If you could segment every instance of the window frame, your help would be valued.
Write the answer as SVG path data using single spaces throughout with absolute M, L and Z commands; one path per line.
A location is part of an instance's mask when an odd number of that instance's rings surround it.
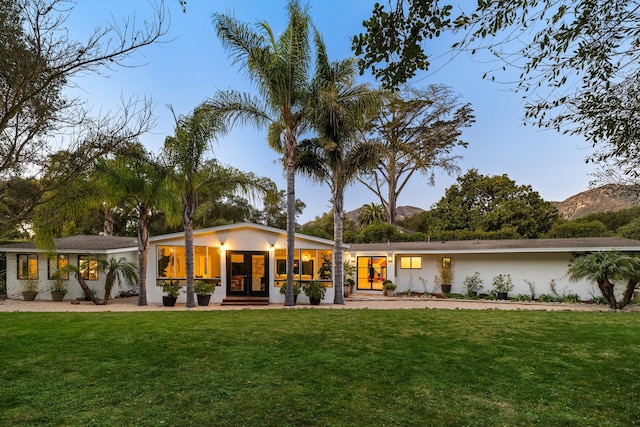
M 420 255 L 400 255 L 399 258 L 399 265 L 400 269 L 406 269 L 404 270 L 414 269 L 421 270 L 422 268 L 422 256 Z M 404 261 L 408 259 L 409 265 L 410 266 L 404 266 Z M 417 266 L 414 265 L 414 261 L 418 260 L 417 261 Z
M 18 280 L 39 280 L 39 258 L 37 254 L 28 254 L 16 254 L 17 269 L 16 274 Z M 24 272 L 21 266 L 21 259 L 26 256 L 27 264 L 26 275 L 23 276 L 22 273 Z M 35 277 L 32 277 L 30 273 L 30 260 L 35 260 Z
M 78 255 L 78 263 L 79 275 L 86 281 L 99 281 L 99 274 L 98 261 L 97 256 L 93 255 Z M 82 263 L 86 260 L 88 262 L 87 267 L 83 269 Z M 91 274 L 92 270 L 95 270 L 95 278 L 92 278 Z
M 48 258 L 47 266 L 48 270 L 48 279 L 51 280 L 61 279 L 62 280 L 69 280 L 69 271 L 67 271 L 60 277 L 56 276 L 57 271 L 69 264 L 70 258 L 68 254 L 59 254 L 54 257 Z M 66 263 L 61 263 L 62 259 L 66 259 Z M 54 261 L 55 263 L 55 269 L 52 268 Z

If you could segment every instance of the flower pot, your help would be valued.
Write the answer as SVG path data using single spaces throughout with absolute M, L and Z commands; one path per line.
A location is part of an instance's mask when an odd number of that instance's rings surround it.
M 497 298 L 500 300 L 507 300 L 508 296 L 508 293 L 506 292 L 498 292 L 497 294 Z
M 384 295 L 387 296 L 391 296 L 389 297 L 395 296 L 395 290 L 393 289 L 384 289 Z
M 176 300 L 177 302 L 177 297 L 165 296 L 163 296 L 163 305 L 166 306 L 175 306 Z
M 451 284 L 441 284 L 441 288 L 442 292 L 443 293 L 447 294 L 451 292 Z
M 208 295 L 197 295 L 197 301 L 199 306 L 208 306 L 210 302 L 211 295 L 210 294 Z
M 63 301 L 64 297 L 66 293 L 61 291 L 51 291 L 51 296 L 53 301 L 55 302 L 59 302 Z
M 310 297 L 310 304 L 313 305 L 319 305 L 321 300 L 320 298 L 314 298 Z
M 344 293 L 344 297 L 348 297 L 350 294 L 350 286 L 344 286 L 343 289 Z
M 33 291 L 23 291 L 22 293 L 24 301 L 34 301 L 38 293 L 39 292 Z

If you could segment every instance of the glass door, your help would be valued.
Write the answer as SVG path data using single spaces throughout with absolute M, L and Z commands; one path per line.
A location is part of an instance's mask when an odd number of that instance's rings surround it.
M 227 291 L 228 295 L 237 296 L 268 296 L 268 286 L 267 282 L 268 274 L 268 252 L 235 252 L 228 252 L 227 263 Z

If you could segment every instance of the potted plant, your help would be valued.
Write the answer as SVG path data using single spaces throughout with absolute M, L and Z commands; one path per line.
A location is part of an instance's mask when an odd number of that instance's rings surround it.
M 494 277 L 493 280 L 493 284 L 494 290 L 497 294 L 497 298 L 501 300 L 506 300 L 509 292 L 513 290 L 514 286 L 509 273 L 505 275 L 501 274 Z
M 355 285 L 355 281 L 354 280 L 350 278 L 346 278 L 343 285 L 344 289 L 344 296 L 346 297 L 352 294 L 353 293 L 353 289 Z
M 440 285 L 442 293 L 449 294 L 451 291 L 453 272 L 450 265 L 446 266 L 441 264 L 439 271 L 439 278 L 438 282 Z
M 21 281 L 23 290 L 22 294 L 25 301 L 34 301 L 36 297 L 39 292 L 39 281 L 36 279 L 23 279 Z
M 215 292 L 215 283 L 211 282 L 207 282 L 202 280 L 197 280 L 194 285 L 194 291 L 197 296 L 198 306 L 208 306 L 210 302 L 211 295 Z
M 293 283 L 293 292 L 294 304 L 298 303 L 297 302 L 297 298 L 298 296 L 302 291 L 299 284 L 295 283 Z M 280 290 L 279 292 L 284 295 L 286 292 L 286 284 L 282 284 L 284 285 L 280 286 Z
M 476 272 L 472 275 L 468 276 L 464 279 L 463 283 L 467 290 L 467 296 L 474 297 L 478 296 L 478 292 L 483 289 L 483 281 L 480 277 L 480 272 Z
M 383 282 L 383 286 L 384 292 L 383 290 L 384 295 L 389 296 L 394 296 L 395 294 L 395 290 L 397 287 L 396 283 L 395 285 L 391 280 L 386 280 Z
M 175 279 L 170 279 L 164 281 L 162 285 L 162 289 L 167 295 L 163 296 L 163 306 L 174 306 L 177 300 L 179 293 L 180 284 L 179 280 Z
M 304 291 L 305 295 L 309 298 L 311 305 L 319 305 L 321 301 L 325 295 L 326 289 L 323 284 L 317 281 L 311 281 L 304 286 Z
M 67 282 L 59 275 L 55 273 L 50 292 L 51 294 L 52 300 L 58 302 L 63 301 L 64 297 L 68 293 L 67 286 Z

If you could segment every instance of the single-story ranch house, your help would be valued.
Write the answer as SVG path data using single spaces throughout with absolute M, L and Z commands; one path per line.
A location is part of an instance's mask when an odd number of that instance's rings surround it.
M 569 261 L 578 253 L 613 250 L 625 252 L 640 252 L 640 241 L 614 237 L 600 238 L 408 242 L 346 245 L 345 260 L 355 266 L 356 293 L 382 293 L 384 280 L 390 280 L 397 284 L 396 292 L 441 292 L 437 279 L 443 269 L 449 269 L 453 276 L 451 292 L 465 293 L 464 278 L 478 272 L 484 283 L 484 292 L 489 293 L 494 276 L 510 274 L 514 285 L 511 295 L 530 293 L 530 283 L 534 283 L 536 294 L 551 293 L 549 283 L 553 280 L 559 293 L 575 293 L 585 300 L 600 295 L 594 283 L 569 281 L 566 274 Z M 249 222 L 202 229 L 194 231 L 194 264 L 196 280 L 212 281 L 217 285 L 211 302 L 223 303 L 239 299 L 258 299 L 271 303 L 285 302 L 279 288 L 286 282 L 286 231 Z M 137 263 L 137 243 L 134 237 L 74 236 L 55 240 L 57 255 L 49 259 L 30 242 L 1 245 L 0 251 L 6 253 L 7 268 L 6 276 L 8 296 L 19 299 L 25 279 L 37 279 L 40 287 L 39 299 L 50 299 L 51 280 L 56 270 L 68 263 L 85 266 L 81 273 L 100 298 L 104 296 L 104 277 L 90 260 L 96 256 L 123 257 Z M 147 295 L 149 303 L 161 303 L 163 294 L 161 286 L 165 280 L 176 279 L 185 284 L 185 249 L 183 232 L 151 237 L 147 271 Z M 295 234 L 294 272 L 296 281 L 302 285 L 311 280 L 321 281 L 328 288 L 323 302 L 333 302 L 334 293 L 330 278 L 324 271 L 333 254 L 333 241 L 300 234 Z M 82 292 L 75 279 L 71 278 L 67 300 L 82 296 Z M 183 291 L 177 302 L 186 302 L 186 297 Z M 303 293 L 297 303 L 307 303 Z M 122 289 L 113 289 L 114 297 Z

